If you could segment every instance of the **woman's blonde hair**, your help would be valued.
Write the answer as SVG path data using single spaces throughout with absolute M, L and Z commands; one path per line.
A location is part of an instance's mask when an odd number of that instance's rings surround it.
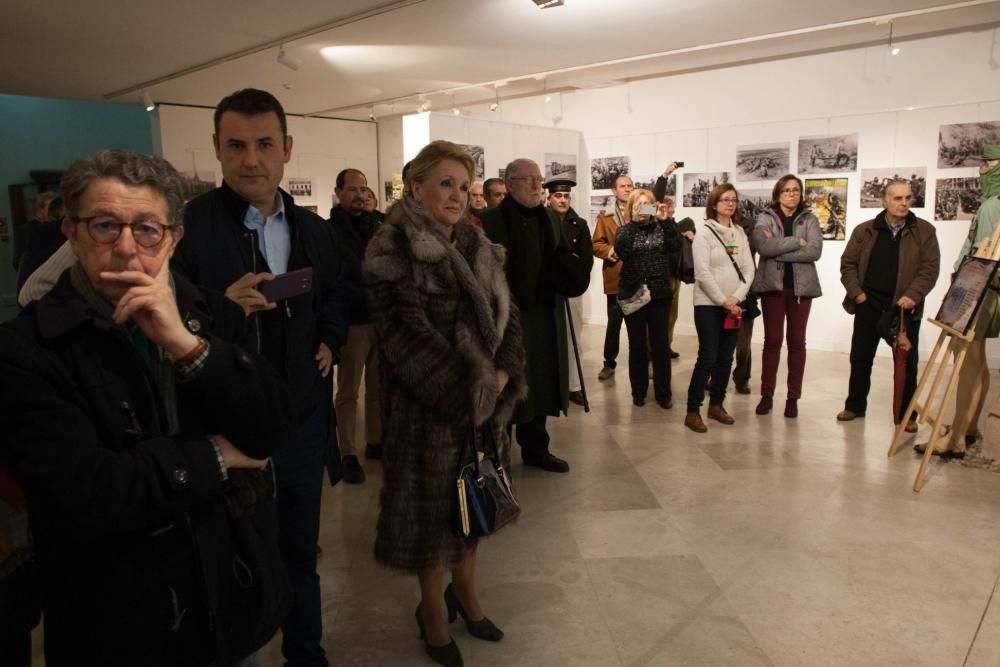
M 422 183 L 439 163 L 445 160 L 453 160 L 463 165 L 468 173 L 470 181 L 474 178 L 475 165 L 472 158 L 459 145 L 443 140 L 437 140 L 426 145 L 410 163 L 404 187 L 407 193 L 412 193 L 412 183 Z
M 655 197 L 652 192 L 646 189 L 639 188 L 632 191 L 628 198 L 623 216 L 626 223 L 631 222 L 632 211 L 639 197 L 646 196 L 649 204 L 655 204 L 656 202 Z

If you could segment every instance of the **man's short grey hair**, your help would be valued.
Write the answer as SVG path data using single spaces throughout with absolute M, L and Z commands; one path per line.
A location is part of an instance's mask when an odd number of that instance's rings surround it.
M 893 179 L 889 180 L 883 185 L 881 193 L 883 200 L 887 195 L 888 191 L 890 187 L 898 185 L 904 185 L 911 188 L 912 191 L 912 186 L 909 180 L 899 179 Z
M 168 219 L 165 224 L 179 225 L 183 222 L 184 188 L 182 180 L 175 168 L 161 157 L 119 149 L 113 150 L 101 150 L 73 163 L 62 177 L 60 187 L 68 217 L 75 220 L 79 218 L 81 199 L 92 182 L 105 179 L 118 181 L 129 186 L 146 186 L 151 188 L 166 200 Z
M 505 169 L 504 176 L 505 181 L 510 179 L 518 175 L 523 167 L 531 165 L 537 168 L 539 166 L 534 161 L 526 158 L 519 158 L 509 162 Z

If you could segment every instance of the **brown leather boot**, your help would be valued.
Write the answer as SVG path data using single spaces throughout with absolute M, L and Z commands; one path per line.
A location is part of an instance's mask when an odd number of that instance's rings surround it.
M 700 416 L 699 412 L 688 412 L 685 417 L 684 424 L 686 427 L 698 433 L 704 433 L 708 431 L 707 427 Z
M 712 405 L 710 404 L 706 415 L 711 419 L 713 419 L 727 425 L 731 425 L 735 423 L 735 419 L 728 414 L 722 405 Z

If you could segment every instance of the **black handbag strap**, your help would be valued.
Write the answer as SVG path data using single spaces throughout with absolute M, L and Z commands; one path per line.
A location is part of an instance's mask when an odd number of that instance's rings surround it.
M 736 271 L 739 277 L 740 283 L 746 283 L 742 272 L 730 253 L 726 250 L 726 255 L 730 260 L 733 267 Z M 704 225 L 709 229 L 718 240 L 725 250 L 726 245 L 718 234 L 709 224 Z
M 488 420 L 479 427 L 470 426 L 466 439 L 467 444 L 459 461 L 459 470 L 469 465 L 474 465 L 478 476 L 479 466 L 479 459 L 476 446 L 477 433 L 482 432 L 482 437 L 484 440 L 488 439 L 492 450 L 492 457 L 495 465 L 500 465 L 501 463 L 492 420 Z M 463 453 L 471 451 L 472 460 L 468 461 Z M 487 456 L 491 456 L 489 451 L 483 451 Z

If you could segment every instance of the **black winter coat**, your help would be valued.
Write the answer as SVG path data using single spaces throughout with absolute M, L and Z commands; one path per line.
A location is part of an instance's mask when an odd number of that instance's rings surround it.
M 578 215 L 574 209 L 570 207 L 565 217 L 561 219 L 564 236 L 573 253 L 579 256 L 592 265 L 593 261 L 593 244 L 589 227 L 586 221 Z
M 643 224 L 632 222 L 627 224 L 618 231 L 615 241 L 615 252 L 622 261 L 622 267 L 619 279 L 619 295 L 625 298 L 634 294 L 641 284 L 645 283 L 649 289 L 652 299 L 672 299 L 672 288 L 670 280 L 674 272 L 673 265 L 680 250 L 680 238 L 675 225 L 670 221 L 661 221 L 653 219 Z
M 292 235 L 288 271 L 310 266 L 314 271 L 312 292 L 283 301 L 276 309 L 252 313 L 243 346 L 261 354 L 275 366 L 288 385 L 300 420 L 323 401 L 325 380 L 320 375 L 315 358 L 320 341 L 326 343 L 335 356 L 346 339 L 349 296 L 344 287 L 343 263 L 331 229 L 322 218 L 296 205 L 290 195 L 280 190 Z M 248 272 L 270 271 L 259 249 L 257 234 L 243 224 L 250 204 L 223 182 L 223 185 L 190 201 L 185 208 L 185 233 L 171 261 L 171 267 L 202 288 L 220 293 Z
M 225 298 L 205 295 L 182 279 L 175 280 L 179 312 L 189 328 L 211 342 L 206 365 L 195 377 L 176 381 L 178 434 L 168 434 L 165 402 L 147 364 L 122 327 L 98 315 L 77 293 L 66 272 L 51 292 L 0 329 L 0 430 L 0 465 L 11 470 L 25 491 L 38 559 L 45 617 L 45 646 L 47 665 L 230 665 L 265 644 L 275 632 L 288 605 L 287 583 L 276 541 L 276 524 L 269 472 L 232 471 L 229 482 L 222 481 L 219 463 L 206 434 L 222 433 L 248 455 L 263 459 L 285 443 L 292 416 L 287 392 L 270 365 L 224 340 L 236 338 L 245 321 L 240 308 Z M 256 502 L 237 518 L 228 510 L 236 487 L 257 489 Z
M 331 216 L 328 222 L 333 230 L 344 265 L 345 288 L 350 290 L 350 308 L 347 316 L 349 325 L 362 325 L 371 323 L 362 273 L 362 264 L 368 244 L 381 221 L 370 214 L 363 213 L 359 216 L 353 216 L 342 207 L 338 206 L 331 209 Z

